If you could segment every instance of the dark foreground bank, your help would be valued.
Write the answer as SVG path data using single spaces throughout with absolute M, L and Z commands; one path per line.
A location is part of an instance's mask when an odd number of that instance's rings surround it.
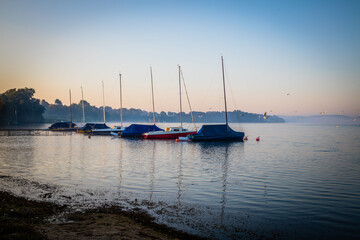
M 196 236 L 177 231 L 164 225 L 154 223 L 154 219 L 145 213 L 138 211 L 125 211 L 117 207 L 109 206 L 83 212 L 71 213 L 67 213 L 67 207 L 45 202 L 40 202 L 28 200 L 24 198 L 16 197 L 8 193 L 0 191 L 0 239 L 202 239 Z M 55 219 L 59 218 L 61 215 L 61 221 Z

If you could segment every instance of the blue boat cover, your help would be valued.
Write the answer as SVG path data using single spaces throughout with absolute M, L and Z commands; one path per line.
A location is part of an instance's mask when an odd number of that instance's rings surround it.
M 83 127 L 79 128 L 79 130 L 88 131 L 86 130 L 99 129 L 106 129 L 110 128 L 105 124 L 91 123 L 86 123 Z
M 244 132 L 237 132 L 233 130 L 226 124 L 221 124 L 217 125 L 203 125 L 202 127 L 197 134 L 195 134 L 189 135 L 190 140 L 195 141 L 242 141 L 244 136 Z
M 121 134 L 121 137 L 141 137 L 143 133 L 146 133 L 152 131 L 165 131 L 155 125 L 150 125 L 136 124 L 132 124 L 124 130 Z
M 76 126 L 77 125 L 71 122 L 57 122 L 53 124 L 48 128 L 51 129 L 60 129 L 75 128 Z

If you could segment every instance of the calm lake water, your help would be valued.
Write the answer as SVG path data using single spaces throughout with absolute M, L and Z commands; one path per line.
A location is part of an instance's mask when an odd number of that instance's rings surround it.
M 250 139 L 243 143 L 197 143 L 185 142 L 125 139 L 102 136 L 89 136 L 73 133 L 59 133 L 41 134 L 37 136 L 0 136 L 0 189 L 33 199 L 70 204 L 75 209 L 83 209 L 95 207 L 105 204 L 113 204 L 129 208 L 141 208 L 156 217 L 157 221 L 189 232 L 212 238 L 231 239 L 235 238 L 256 239 L 260 238 L 293 239 L 360 239 L 360 126 L 273 124 L 230 124 L 233 129 L 245 131 Z M 254 141 L 257 136 L 262 137 L 260 142 Z M 158 124 L 163 128 L 169 124 Z

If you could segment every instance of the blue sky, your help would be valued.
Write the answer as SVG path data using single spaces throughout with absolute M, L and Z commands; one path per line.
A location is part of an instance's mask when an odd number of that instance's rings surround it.
M 326 109 L 330 115 L 343 111 L 349 115 L 360 115 L 360 1 L 354 1 L 10 1 L 2 0 L 0 4 L 0 92 L 16 87 L 32 87 L 36 89 L 36 97 L 52 102 L 58 98 L 68 105 L 68 89 L 72 88 L 73 102 L 78 102 L 81 96 L 80 87 L 83 86 L 86 100 L 98 106 L 102 105 L 101 80 L 105 83 L 106 105 L 119 108 L 118 77 L 119 72 L 123 74 L 124 107 L 151 110 L 151 95 L 149 66 L 153 67 L 155 90 L 155 111 L 178 111 L 177 63 L 182 66 L 193 109 L 204 111 L 223 110 L 220 55 L 224 56 L 225 62 L 229 109 L 238 109 L 250 112 L 268 112 L 272 110 L 274 114 L 301 115 L 317 114 Z

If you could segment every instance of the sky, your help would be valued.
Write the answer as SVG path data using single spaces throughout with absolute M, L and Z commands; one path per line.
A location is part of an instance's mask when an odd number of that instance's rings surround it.
M 83 86 L 85 100 L 96 106 L 102 106 L 102 81 L 104 82 L 105 104 L 114 108 L 119 108 L 119 73 L 122 73 L 123 107 L 152 111 L 150 65 L 153 71 L 155 111 L 179 112 L 178 63 L 182 69 L 192 107 L 196 111 L 220 111 L 224 110 L 221 64 L 221 55 L 224 60 L 228 110 L 239 110 L 255 113 L 268 113 L 278 115 L 314 115 L 324 111 L 328 114 L 360 115 L 360 1 L 307 0 L 301 1 L 275 0 L 221 1 L 137 1 L 84 1 L 68 0 L 38 1 L 0 0 L 0 93 L 12 88 L 32 87 L 36 90 L 35 97 L 53 103 L 56 98 L 69 105 L 69 88 L 72 93 L 72 102 L 79 103 Z M 182 93 L 183 111 L 188 112 L 185 93 Z

